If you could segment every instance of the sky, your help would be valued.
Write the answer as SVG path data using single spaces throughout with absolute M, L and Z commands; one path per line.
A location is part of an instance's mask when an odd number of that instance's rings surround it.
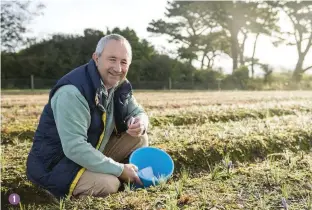
M 140 38 L 144 38 L 147 40 L 159 50 L 175 50 L 175 46 L 168 44 L 166 36 L 156 36 L 147 31 L 148 24 L 153 20 L 163 19 L 166 10 L 167 0 L 102 0 L 34 0 L 34 2 L 42 2 L 46 7 L 43 11 L 43 15 L 35 18 L 29 26 L 31 30 L 31 34 L 39 38 L 47 37 L 49 34 L 58 33 L 78 34 L 82 35 L 85 28 L 91 28 L 106 31 L 106 28 L 112 29 L 115 27 L 123 28 L 128 27 L 134 30 Z M 271 42 L 269 37 L 260 36 L 257 47 L 256 56 L 262 62 L 267 63 L 275 67 L 275 69 L 293 69 L 296 63 L 298 57 L 295 47 L 287 46 L 274 47 Z M 227 72 L 231 72 L 232 64 L 231 58 L 225 58 L 217 59 L 216 65 L 222 68 Z M 245 55 L 252 55 L 253 36 L 246 41 Z M 305 59 L 304 67 L 312 65 L 312 48 Z M 282 29 L 287 29 L 291 26 L 286 19 L 280 22 Z

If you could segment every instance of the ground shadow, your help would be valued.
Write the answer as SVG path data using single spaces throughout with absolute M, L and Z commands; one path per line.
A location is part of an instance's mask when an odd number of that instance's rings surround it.
M 7 209 L 10 207 L 14 207 L 13 205 L 9 203 L 9 195 L 13 193 L 17 193 L 20 197 L 20 200 L 23 205 L 35 204 L 38 205 L 46 205 L 51 204 L 51 205 L 55 204 L 53 197 L 40 188 L 34 185 L 27 185 L 22 183 L 18 178 L 15 180 L 10 180 L 11 183 L 5 183 L 5 179 L 3 184 L 2 185 L 1 190 L 1 209 Z M 19 209 L 19 206 L 16 206 L 17 209 Z M 19 184 L 14 184 L 17 183 Z

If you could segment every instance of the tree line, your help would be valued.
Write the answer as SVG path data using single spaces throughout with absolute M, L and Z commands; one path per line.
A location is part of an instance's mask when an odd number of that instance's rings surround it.
M 306 55 L 312 46 L 312 2 L 264 1 L 257 2 L 227 1 L 190 2 L 180 1 L 168 2 L 164 18 L 159 20 L 152 20 L 147 27 L 148 32 L 160 35 L 167 35 L 171 43 L 178 45 L 177 56 L 173 58 L 166 54 L 158 52 L 147 40 L 139 38 L 133 29 L 127 28 L 121 29 L 116 27 L 110 30 L 103 31 L 89 28 L 85 29 L 83 35 L 63 34 L 55 34 L 48 38 L 41 40 L 27 38 L 23 36 L 27 31 L 27 24 L 24 20 L 35 18 L 45 7 L 41 4 L 37 5 L 36 12 L 29 11 L 30 2 L 4 1 L 1 8 L 1 48 L 2 72 L 1 79 L 18 78 L 24 78 L 30 75 L 43 78 L 59 78 L 74 68 L 89 61 L 99 39 L 107 34 L 118 33 L 126 37 L 131 43 L 133 50 L 133 60 L 128 73 L 128 78 L 134 82 L 147 81 L 168 81 L 168 77 L 174 82 L 193 82 L 217 84 L 221 79 L 223 83 L 233 84 L 233 88 L 245 89 L 250 87 L 274 82 L 274 71 L 268 64 L 262 63 L 254 56 L 259 44 L 258 39 L 260 35 L 270 36 L 276 46 L 283 44 L 296 46 L 298 57 L 297 65 L 292 71 L 289 79 L 296 83 L 302 81 L 305 72 L 312 68 L 312 66 L 303 68 Z M 219 69 L 214 69 L 214 64 L 217 58 L 223 55 L 227 55 L 232 58 L 233 65 L 232 74 L 226 75 Z M 282 14 L 289 18 L 293 28 L 293 31 L 283 31 L 277 26 Z M 244 51 L 246 40 L 252 34 L 255 39 L 253 45 L 253 52 L 251 57 L 244 56 Z M 264 79 L 255 78 L 255 69 L 258 65 L 264 73 Z M 199 68 L 194 68 L 194 61 L 201 63 Z M 17 50 L 21 46 L 25 46 L 21 50 Z
M 312 2 L 304 1 L 232 1 L 222 1 L 194 2 L 190 1 L 182 2 L 169 2 L 166 15 L 166 21 L 162 20 L 153 20 L 148 28 L 148 31 L 159 34 L 165 34 L 171 37 L 171 42 L 182 44 L 178 51 L 180 57 L 186 60 L 191 64 L 193 60 L 197 60 L 201 62 L 201 69 L 206 67 L 211 68 L 216 57 L 223 53 L 228 55 L 232 58 L 233 64 L 233 72 L 240 66 L 246 65 L 250 66 L 252 77 L 254 74 L 254 69 L 255 65 L 263 66 L 255 57 L 255 53 L 257 48 L 259 35 L 263 35 L 270 36 L 276 46 L 283 44 L 295 46 L 298 54 L 298 60 L 292 76 L 294 81 L 300 81 L 304 72 L 312 68 L 312 65 L 303 69 L 304 60 L 312 45 Z M 244 57 L 244 51 L 245 43 L 247 39 L 251 35 L 255 36 L 253 47 L 253 52 L 251 57 Z M 293 30 L 291 31 L 281 31 L 277 23 L 281 19 L 283 14 L 289 19 Z

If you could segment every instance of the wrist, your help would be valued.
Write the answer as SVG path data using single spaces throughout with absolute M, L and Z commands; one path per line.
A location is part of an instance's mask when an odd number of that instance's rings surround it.
M 119 176 L 116 177 L 121 177 L 124 171 L 125 165 L 126 164 L 120 163 L 120 171 Z

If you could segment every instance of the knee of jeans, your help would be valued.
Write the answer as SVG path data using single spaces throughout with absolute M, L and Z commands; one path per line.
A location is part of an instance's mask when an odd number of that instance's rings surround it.
M 120 186 L 120 182 L 118 178 L 116 177 L 112 177 L 108 180 L 105 181 L 107 181 L 105 185 L 106 185 L 104 189 L 103 188 L 104 192 L 103 193 L 107 195 L 110 194 L 112 194 L 118 192 L 118 190 Z
M 135 148 L 137 148 L 144 147 L 149 145 L 148 138 L 148 136 L 146 132 L 145 134 L 138 137 L 134 137 L 130 135 L 127 133 L 123 134 L 125 135 L 124 138 L 126 138 L 130 140 L 135 144 Z
M 139 146 L 140 147 L 144 147 L 149 145 L 148 138 L 148 136 L 146 132 L 145 134 L 137 138 L 139 138 L 139 144 L 138 142 Z

